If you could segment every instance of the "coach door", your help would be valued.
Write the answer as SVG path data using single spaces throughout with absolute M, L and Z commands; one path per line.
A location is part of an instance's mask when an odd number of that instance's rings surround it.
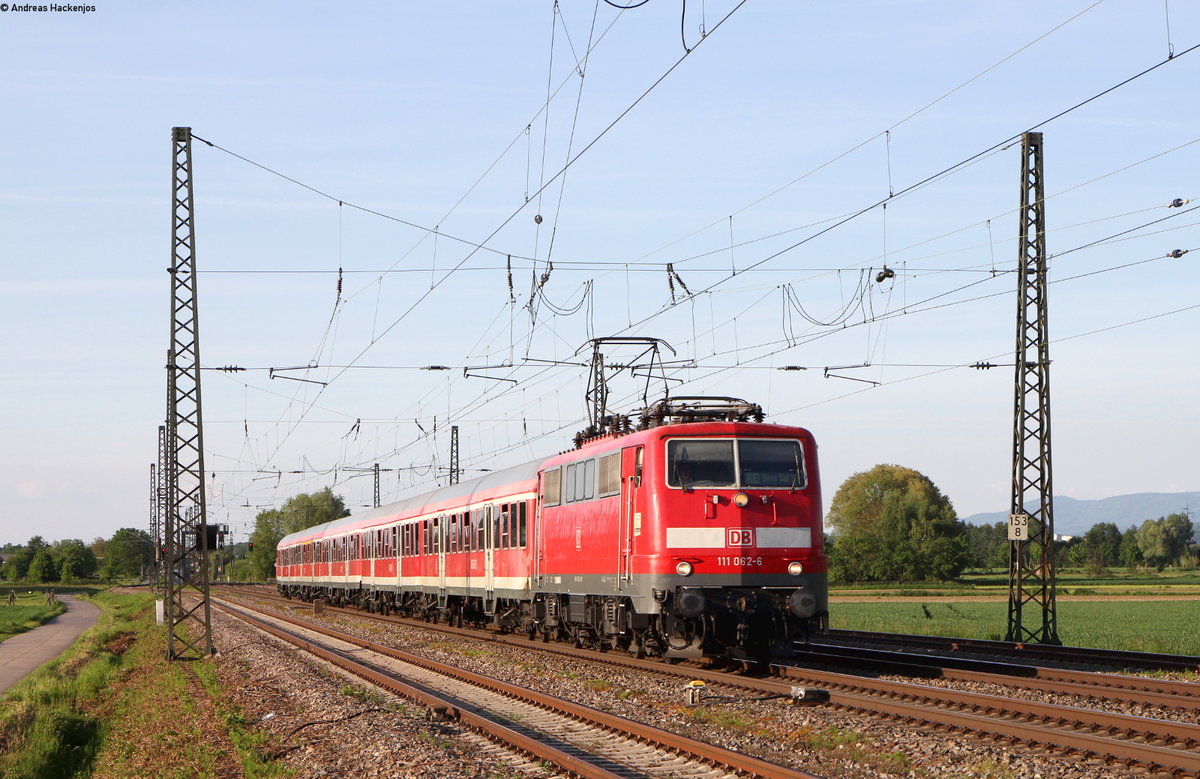
M 490 505 L 484 508 L 482 512 L 484 535 L 484 586 L 485 590 L 484 609 L 485 613 L 493 613 L 495 601 L 495 545 L 498 539 L 494 519 L 494 507 Z
M 446 516 L 433 518 L 433 537 L 434 551 L 437 557 L 437 589 L 439 607 L 444 607 L 447 601 L 446 582 L 446 543 L 447 539 Z
M 617 536 L 620 546 L 617 583 L 618 589 L 624 589 L 629 585 L 632 574 L 632 562 L 634 538 L 641 534 L 642 514 L 645 502 L 642 480 L 644 461 L 644 446 L 626 448 L 622 450 L 622 480 L 620 531 Z

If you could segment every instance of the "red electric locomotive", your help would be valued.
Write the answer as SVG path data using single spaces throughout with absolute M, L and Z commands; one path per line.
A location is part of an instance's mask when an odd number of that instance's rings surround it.
M 792 644 L 827 619 L 827 560 L 824 554 L 816 444 L 807 429 L 761 423 L 761 409 L 736 399 L 688 399 L 662 401 L 643 414 L 641 430 L 595 437 L 568 452 L 292 534 L 279 542 L 278 587 L 286 594 L 458 622 L 489 623 L 501 629 L 666 658 L 713 656 L 760 657 L 789 654 Z

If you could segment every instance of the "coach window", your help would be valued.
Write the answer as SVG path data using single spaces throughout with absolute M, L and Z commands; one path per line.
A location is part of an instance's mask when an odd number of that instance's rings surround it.
M 503 504 L 500 508 L 500 548 L 511 548 L 512 544 L 511 539 L 511 521 L 512 513 L 510 504 Z
M 563 502 L 563 468 L 554 468 L 541 474 L 541 501 L 542 505 L 557 505 Z
M 524 548 L 527 544 L 527 505 L 523 500 L 519 505 L 519 545 Z

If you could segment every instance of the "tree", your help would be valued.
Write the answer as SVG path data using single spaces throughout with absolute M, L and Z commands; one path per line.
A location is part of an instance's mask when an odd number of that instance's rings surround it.
M 28 548 L 21 547 L 17 552 L 10 554 L 0 571 L 5 579 L 10 582 L 16 582 L 22 580 L 27 576 L 29 567 L 34 555 Z
M 44 547 L 35 553 L 28 569 L 27 578 L 34 582 L 49 582 L 58 580 L 59 572 L 52 553 L 49 548 Z
M 1009 563 L 1009 542 L 1007 536 L 1007 522 L 1000 521 L 989 525 L 966 525 L 964 536 L 968 546 L 969 554 L 968 566 L 978 568 L 1007 568 Z
M 1132 569 L 1139 565 L 1143 560 L 1143 555 L 1138 542 L 1138 528 L 1135 526 L 1127 529 L 1122 535 L 1120 550 L 1120 563 Z
M 1084 562 L 1090 567 L 1105 567 L 1118 565 L 1120 561 L 1120 550 L 1122 538 L 1121 530 L 1113 523 L 1103 522 L 1092 526 L 1083 536 Z
M 959 520 L 950 502 L 927 477 L 914 470 L 894 465 L 879 465 L 869 471 L 857 474 L 846 480 L 834 496 L 827 521 L 837 541 L 830 552 L 831 577 L 843 581 L 894 581 L 949 580 L 958 576 L 969 562 L 970 554 L 965 533 L 966 525 Z
M 47 549 L 48 545 L 40 535 L 31 538 L 24 547 L 12 554 L 1 569 L 6 580 L 13 582 L 23 580 L 29 576 L 29 569 L 38 552 Z M 44 571 L 39 570 L 39 574 L 44 574 Z
M 1193 529 L 1191 521 L 1183 514 L 1173 514 L 1166 517 L 1148 520 L 1138 527 L 1136 537 L 1138 546 L 1146 562 L 1155 566 L 1160 570 L 1167 565 L 1174 563 L 1185 552 L 1192 537 Z
M 132 528 L 121 528 L 106 542 L 106 553 L 101 571 L 103 578 L 110 580 L 119 578 L 140 576 L 153 563 L 153 554 L 152 541 L 146 531 Z
M 277 544 L 286 535 L 349 515 L 342 498 L 336 495 L 328 487 L 319 492 L 299 494 L 290 499 L 279 509 L 270 509 L 259 512 L 250 540 L 252 547 L 248 553 L 252 574 L 255 579 L 261 580 L 273 576 Z
M 91 577 L 98 569 L 98 561 L 91 548 L 78 539 L 69 539 L 56 542 L 52 548 L 53 553 L 59 572 L 58 578 L 62 581 L 74 581 Z

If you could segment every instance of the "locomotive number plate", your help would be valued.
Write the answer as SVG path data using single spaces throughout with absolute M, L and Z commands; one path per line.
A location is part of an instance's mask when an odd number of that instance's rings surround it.
M 732 557 L 718 556 L 717 561 L 719 566 L 735 566 L 742 567 L 761 566 L 763 563 L 763 557 Z

